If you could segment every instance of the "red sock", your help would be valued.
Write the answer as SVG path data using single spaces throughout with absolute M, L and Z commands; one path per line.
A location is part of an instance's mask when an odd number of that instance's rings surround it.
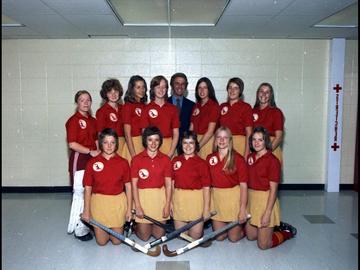
M 291 237 L 291 233 L 286 231 L 275 231 L 277 232 L 273 232 L 272 239 L 272 248 L 277 246 L 279 245 L 288 239 L 292 238 Z

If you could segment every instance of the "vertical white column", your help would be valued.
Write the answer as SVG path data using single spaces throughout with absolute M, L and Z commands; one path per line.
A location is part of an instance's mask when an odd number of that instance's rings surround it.
M 342 143 L 342 116 L 343 106 L 344 74 L 345 52 L 345 39 L 341 38 L 335 38 L 331 40 L 330 63 L 330 72 L 328 96 L 328 107 L 327 152 L 326 177 L 325 190 L 328 192 L 339 192 L 340 180 L 341 151 Z

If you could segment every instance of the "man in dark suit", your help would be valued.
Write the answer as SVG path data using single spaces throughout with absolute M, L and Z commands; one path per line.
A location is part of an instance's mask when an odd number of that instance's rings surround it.
M 179 142 L 177 148 L 181 147 L 181 141 L 183 133 L 189 129 L 192 110 L 195 103 L 185 97 L 186 92 L 188 84 L 187 76 L 183 73 L 175 73 L 171 78 L 170 83 L 172 90 L 172 95 L 168 98 L 168 102 L 178 107 L 180 122 L 179 135 Z

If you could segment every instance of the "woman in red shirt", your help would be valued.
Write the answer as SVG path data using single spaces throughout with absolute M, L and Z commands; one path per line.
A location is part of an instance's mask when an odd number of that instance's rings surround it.
M 241 99 L 243 92 L 244 88 L 244 84 L 242 80 L 238 77 L 234 77 L 228 81 L 227 86 L 228 100 L 220 105 L 220 120 L 219 118 L 220 125 L 228 127 L 232 131 L 233 139 L 234 149 L 243 156 L 246 157 L 250 152 L 249 147 L 248 140 L 252 132 L 253 125 L 252 110 L 251 106 L 247 103 L 246 103 Z
M 243 157 L 233 149 L 233 143 L 231 131 L 226 127 L 219 127 L 215 133 L 214 152 L 207 157 L 207 161 L 211 177 L 211 210 L 218 212 L 212 219 L 213 230 L 217 230 L 223 227 L 229 222 L 238 221 L 243 224 L 246 220 L 247 188 L 248 175 L 246 165 Z M 217 237 L 217 240 L 224 240 L 227 236 L 232 243 L 238 241 L 244 237 L 243 225 L 238 225 Z
M 136 216 L 136 234 L 141 240 L 146 241 L 153 235 L 157 239 L 164 235 L 165 231 L 161 228 L 153 224 L 149 221 L 143 218 L 144 214 L 164 223 L 170 218 L 171 190 L 171 177 L 172 175 L 170 158 L 166 155 L 159 151 L 163 139 L 159 128 L 152 126 L 148 126 L 144 131 L 142 135 L 142 142 L 145 150 L 134 157 L 131 162 L 131 171 L 133 198 L 135 204 Z
M 197 103 L 195 105 L 192 113 L 190 126 L 189 130 L 191 130 L 198 134 L 200 149 L 199 153 L 198 153 L 201 158 L 205 159 L 208 154 L 212 153 L 213 142 L 214 140 L 213 135 L 217 125 L 219 117 L 219 107 L 218 102 L 215 95 L 215 91 L 213 86 L 211 82 L 207 77 L 204 77 L 199 79 L 196 85 L 196 91 L 195 95 Z
M 183 226 L 187 223 L 197 219 L 201 217 L 208 218 L 210 214 L 210 188 L 211 180 L 207 163 L 196 154 L 199 149 L 199 145 L 196 134 L 191 131 L 185 131 L 182 137 L 181 145 L 182 145 L 179 155 L 172 160 L 173 178 L 173 215 L 175 228 L 177 229 Z M 200 222 L 194 226 L 188 231 L 190 236 L 195 239 L 202 237 L 204 222 Z
M 75 96 L 75 102 L 77 105 L 76 113 L 69 118 L 65 124 L 67 136 L 68 145 L 70 149 L 69 166 L 70 177 L 73 188 L 73 198 L 68 229 L 68 233 L 74 233 L 75 237 L 76 237 L 83 241 L 91 240 L 92 238 L 89 228 L 82 223 L 79 216 L 83 205 L 83 187 L 82 182 L 85 168 L 87 163 L 90 158 L 98 155 L 97 143 L 96 120 L 91 115 L 91 109 L 92 99 L 90 93 L 85 90 L 79 90 Z
M 272 150 L 274 155 L 282 162 L 283 162 L 281 146 L 283 138 L 284 124 L 285 119 L 283 114 L 281 110 L 276 106 L 273 87 L 270 83 L 261 83 L 257 90 L 256 97 L 256 101 L 253 110 L 253 114 L 254 126 L 263 126 L 269 132 L 272 144 Z
M 123 227 L 125 220 L 130 221 L 132 215 L 131 211 L 132 207 L 132 199 L 130 175 L 130 169 L 127 160 L 123 159 L 116 153 L 119 145 L 118 136 L 115 130 L 110 128 L 105 128 L 99 135 L 99 146 L 101 154 L 91 159 L 87 164 L 83 182 L 85 187 L 84 204 L 84 209 L 82 215 L 82 219 L 89 222 L 90 217 L 119 233 L 123 234 Z M 96 242 L 103 247 L 110 239 L 113 244 L 120 244 L 120 240 L 111 235 L 100 228 L 94 227 Z
M 135 75 L 130 78 L 127 90 L 124 99 L 125 103 L 122 111 L 123 117 L 122 121 L 124 125 L 124 133 L 126 144 L 124 148 L 121 156 L 128 160 L 130 162 L 133 157 L 144 149 L 142 144 L 142 140 L 141 133 L 142 135 L 141 121 L 144 111 L 145 105 L 147 101 L 147 86 L 146 82 L 142 76 Z
M 247 158 L 247 163 L 249 175 L 248 188 L 248 211 L 251 215 L 251 218 L 246 225 L 246 235 L 249 240 L 257 240 L 258 247 L 261 249 L 266 249 L 277 246 L 284 241 L 293 237 L 296 233 L 296 229 L 288 224 L 286 228 L 280 226 L 279 231 L 274 231 L 274 227 L 280 225 L 280 210 L 279 201 L 277 197 L 278 184 L 280 180 L 281 168 L 280 161 L 272 154 L 270 137 L 266 129 L 262 127 L 255 127 L 249 141 L 252 153 Z
M 100 94 L 104 102 L 103 106 L 97 110 L 96 114 L 97 132 L 99 133 L 105 128 L 111 128 L 115 130 L 118 135 L 119 146 L 117 152 L 120 156 L 122 154 L 125 143 L 123 128 L 122 119 L 122 105 L 120 104 L 121 98 L 123 94 L 123 89 L 118 79 L 109 79 L 104 82 L 101 89 Z

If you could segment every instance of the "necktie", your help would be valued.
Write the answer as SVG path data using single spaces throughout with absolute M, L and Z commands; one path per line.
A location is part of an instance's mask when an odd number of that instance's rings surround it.
M 178 111 L 180 117 L 181 108 L 180 99 L 180 98 L 176 98 L 176 104 Z

